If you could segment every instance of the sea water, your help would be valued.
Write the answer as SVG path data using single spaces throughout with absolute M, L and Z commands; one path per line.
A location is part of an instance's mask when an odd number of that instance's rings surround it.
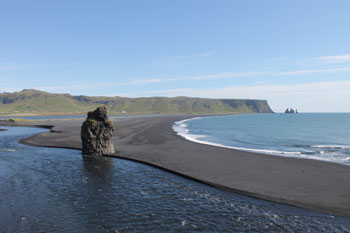
M 289 156 L 322 160 L 350 165 L 350 113 L 304 113 L 302 114 L 261 114 L 207 117 L 202 117 L 180 121 L 175 123 L 173 127 L 178 134 L 189 140 L 201 143 L 241 150 L 277 155 L 278 156 Z
M 0 232 L 189 232 L 350 232 L 350 218 L 331 215 L 305 210 L 287 205 L 252 198 L 204 185 L 146 165 L 120 159 L 107 158 L 103 159 L 86 159 L 81 156 L 81 151 L 75 150 L 27 146 L 17 143 L 21 138 L 47 131 L 39 128 L 6 127 L 7 131 L 0 131 Z

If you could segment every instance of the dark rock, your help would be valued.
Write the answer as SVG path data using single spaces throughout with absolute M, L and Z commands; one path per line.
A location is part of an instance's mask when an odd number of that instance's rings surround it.
M 83 155 L 98 156 L 115 153 L 112 137 L 113 137 L 114 126 L 112 122 L 108 120 L 107 111 L 106 106 L 102 105 L 93 111 L 88 113 L 88 117 L 83 123 L 81 128 L 82 150 Z
M 288 109 L 288 107 L 285 111 L 286 114 L 293 113 L 291 114 L 298 113 L 297 109 L 295 112 L 293 108 Z

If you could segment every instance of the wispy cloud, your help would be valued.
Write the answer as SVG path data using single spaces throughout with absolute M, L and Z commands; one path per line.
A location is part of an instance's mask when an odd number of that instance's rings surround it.
M 183 88 L 181 89 L 169 89 L 161 90 L 157 90 L 146 92 L 148 94 L 163 94 L 176 93 L 174 94 L 178 93 L 189 92 L 195 89 L 189 88 Z
M 0 63 L 0 71 L 19 70 L 25 70 L 42 69 L 46 69 L 51 68 L 49 69 L 58 68 L 73 68 L 82 67 L 84 64 L 80 62 L 58 62 L 54 63 L 42 62 L 31 62 L 15 63 L 9 62 L 7 63 Z
M 183 95 L 197 97 L 206 97 L 210 96 L 213 98 L 259 98 L 263 97 L 276 95 L 281 96 L 287 96 L 291 94 L 296 95 L 306 95 L 313 96 L 322 94 L 323 95 L 334 95 L 332 94 L 345 95 L 350 96 L 350 92 L 348 91 L 350 88 L 350 81 L 330 81 L 328 82 L 315 82 L 299 84 L 281 85 L 283 84 L 267 84 L 245 85 L 232 86 L 221 88 L 204 88 L 198 89 L 192 88 L 176 89 L 156 90 L 145 92 L 143 94 L 157 94 L 155 93 L 164 94 L 171 94 L 171 96 Z
M 176 81 L 182 80 L 187 78 L 183 77 L 176 77 L 174 78 L 158 78 L 146 79 L 132 80 L 134 81 L 124 83 L 124 85 L 138 85 L 147 84 L 160 83 Z
M 134 80 L 130 82 L 125 83 L 125 85 L 138 85 L 147 84 L 160 83 L 171 82 L 187 80 L 187 81 L 194 80 L 202 80 L 217 79 L 234 78 L 252 76 L 262 74 L 267 74 L 263 72 L 223 72 L 221 73 L 211 74 L 205 75 L 185 76 L 181 76 L 170 78 L 160 78 L 142 79 Z
M 0 72 L 3 71 L 16 70 L 21 68 L 24 67 L 19 65 L 13 64 L 0 64 Z
M 317 73 L 325 73 L 342 72 L 346 72 L 350 71 L 350 67 L 342 67 L 338 68 L 316 69 L 309 69 L 292 71 L 284 72 L 224 72 L 220 73 L 203 75 L 187 76 L 181 76 L 169 78 L 162 78 L 140 79 L 125 83 L 124 85 L 139 85 L 148 84 L 161 83 L 181 81 L 185 80 L 189 81 L 194 80 L 201 80 L 220 79 L 224 79 L 244 77 L 264 75 L 278 76 L 293 75 L 299 75 Z
M 350 107 L 347 102 L 350 97 L 350 81 L 332 81 L 327 82 L 316 82 L 299 84 L 283 85 L 266 84 L 245 86 L 241 85 L 218 88 L 186 89 L 157 90 L 141 93 L 145 96 L 150 96 L 157 94 L 171 97 L 176 96 L 182 96 L 210 98 L 236 98 L 259 99 L 267 99 L 275 111 L 282 111 L 287 107 L 296 107 L 301 110 L 306 111 L 319 111 L 323 109 L 323 111 L 344 112 L 350 112 Z
M 91 83 L 87 84 L 80 84 L 64 85 L 60 85 L 44 86 L 40 86 L 32 87 L 32 88 L 44 91 L 64 92 L 80 91 L 82 90 L 100 88 L 105 87 L 111 85 L 108 83 Z
M 28 86 L 10 87 L 0 88 L 0 92 L 13 92 L 20 91 L 24 89 L 33 89 L 50 92 L 62 93 L 66 93 L 83 90 L 101 88 L 109 85 L 111 84 L 105 83 L 93 83 L 89 84 L 83 84 L 63 85 L 41 86 Z
M 160 96 L 158 95 L 170 96 L 173 92 L 176 96 L 178 94 L 176 93 L 188 92 L 195 89 L 187 88 L 183 88 L 181 89 L 166 89 L 156 90 L 141 92 L 123 92 L 115 94 L 109 94 L 108 96 L 112 97 L 116 96 L 127 97 L 136 97 L 153 96 Z
M 24 88 L 19 88 L 15 87 L 17 88 L 7 87 L 0 87 L 0 93 L 7 92 L 15 92 L 20 91 Z
M 344 54 L 346 55 L 329 56 L 324 56 L 316 58 L 316 60 L 331 64 L 336 63 L 341 63 L 350 62 L 350 54 Z
M 214 56 L 215 52 L 213 51 L 204 51 L 206 52 L 202 52 L 194 54 L 180 56 L 176 56 L 166 57 L 160 58 L 148 63 L 148 65 L 165 68 L 169 68 L 178 67 L 193 63 L 205 58 Z
M 295 71 L 281 72 L 275 74 L 277 75 L 299 75 L 313 73 L 324 73 L 339 72 L 350 71 L 350 68 L 348 67 L 341 67 L 339 68 L 335 68 L 319 69 L 315 69 L 299 70 Z
M 202 75 L 190 77 L 189 79 L 196 80 L 213 79 L 219 79 L 230 78 L 241 77 L 252 76 L 262 74 L 264 74 L 264 72 L 224 72 L 222 73 L 212 74 L 206 75 Z
M 190 56 L 194 58 L 199 57 L 210 57 L 214 55 L 216 53 L 213 51 L 206 51 L 208 52 L 199 53 L 192 56 Z

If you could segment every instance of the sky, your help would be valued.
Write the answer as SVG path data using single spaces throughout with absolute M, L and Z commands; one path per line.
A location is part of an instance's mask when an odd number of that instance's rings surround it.
M 288 107 L 296 108 L 301 112 L 350 112 L 350 1 L 346 0 L 264 0 L 134 0 L 114 1 L 64 0 L 54 1 L 0 0 L 0 92 L 12 92 L 30 88 L 56 93 L 68 93 L 74 95 L 139 97 L 147 96 L 183 96 L 213 98 L 233 98 L 266 99 L 274 111 L 281 112 Z

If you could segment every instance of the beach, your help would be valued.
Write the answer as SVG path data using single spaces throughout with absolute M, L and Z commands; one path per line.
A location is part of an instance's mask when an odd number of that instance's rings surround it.
M 206 184 L 262 199 L 284 203 L 313 210 L 340 215 L 350 216 L 350 187 L 348 183 L 350 179 L 350 166 L 315 160 L 285 157 L 241 151 L 196 143 L 187 140 L 177 135 L 172 128 L 174 122 L 190 118 L 197 117 L 192 115 L 179 115 L 177 116 L 151 116 L 116 118 L 111 118 L 117 128 L 114 134 L 114 145 L 116 149 L 116 154 L 110 156 L 118 157 L 148 164 Z M 26 126 L 34 126 L 45 127 L 54 126 L 50 131 L 23 139 L 21 143 L 35 146 L 58 147 L 76 149 L 81 149 L 80 127 L 84 119 L 66 119 L 64 120 L 57 120 L 35 121 L 26 123 Z

